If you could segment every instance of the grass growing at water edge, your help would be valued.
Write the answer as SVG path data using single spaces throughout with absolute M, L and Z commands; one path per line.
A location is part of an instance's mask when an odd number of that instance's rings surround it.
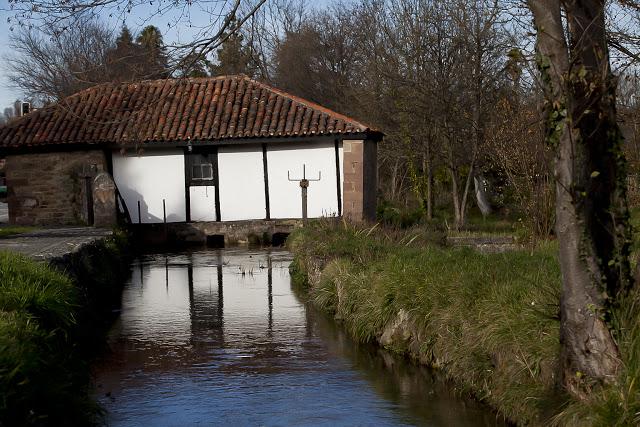
M 452 249 L 439 247 L 417 229 L 402 237 L 396 232 L 389 233 L 379 230 L 371 232 L 344 224 L 337 227 L 322 224 L 298 232 L 290 237 L 290 246 L 296 257 L 295 266 L 303 274 L 310 274 L 310 295 L 317 305 L 335 314 L 354 337 L 363 342 L 379 341 L 389 326 L 399 321 L 399 313 L 408 313 L 408 329 L 386 344 L 391 350 L 408 353 L 425 363 L 439 367 L 463 389 L 496 406 L 508 419 L 529 422 L 543 419 L 545 410 L 558 398 L 555 392 L 555 363 L 558 352 L 558 321 L 559 271 L 553 245 L 548 245 L 533 252 L 521 251 L 504 254 L 482 254 L 466 248 Z M 313 272 L 313 260 L 321 260 L 321 273 Z
M 345 223 L 338 225 L 320 223 L 296 232 L 288 240 L 295 257 L 293 268 L 294 278 L 306 280 L 310 296 L 316 304 L 335 315 L 353 336 L 362 341 L 382 341 L 390 349 L 411 355 L 422 362 L 439 367 L 463 390 L 469 392 L 498 409 L 508 419 L 524 424 L 591 425 L 636 425 L 640 423 L 640 328 L 634 315 L 633 301 L 625 303 L 616 317 L 622 331 L 619 340 L 625 367 L 617 384 L 597 391 L 586 401 L 573 400 L 558 388 L 560 275 L 555 242 L 545 242 L 534 249 L 498 254 L 481 254 L 472 250 L 440 247 L 417 228 L 404 233 L 368 228 L 358 228 Z M 394 331 L 393 325 L 403 324 L 401 316 L 405 316 L 404 326 Z
M 77 365 L 70 336 L 73 332 L 78 298 L 75 286 L 70 279 L 46 266 L 14 253 L 0 252 L 0 425 L 46 424 L 59 423 L 75 424 L 82 420 L 83 412 L 96 411 L 86 394 L 78 391 L 78 376 L 83 374 Z

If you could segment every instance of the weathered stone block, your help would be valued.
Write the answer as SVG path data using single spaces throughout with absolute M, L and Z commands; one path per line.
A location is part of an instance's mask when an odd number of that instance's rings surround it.
M 103 172 L 97 175 L 93 181 L 93 201 L 94 223 L 95 227 L 114 227 L 117 223 L 116 188 L 114 181 L 109 173 Z

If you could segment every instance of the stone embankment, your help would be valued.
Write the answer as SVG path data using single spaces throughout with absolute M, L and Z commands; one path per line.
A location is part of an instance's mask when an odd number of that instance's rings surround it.
M 99 421 L 100 411 L 90 395 L 92 389 L 89 363 L 105 345 L 105 335 L 113 321 L 120 303 L 121 290 L 129 273 L 128 238 L 123 232 L 88 228 L 62 228 L 35 231 L 0 239 L 0 287 L 4 297 L 0 309 L 0 349 L 11 349 L 4 353 L 0 365 L 0 371 L 11 375 L 0 375 L 0 425 L 93 425 Z
M 105 327 L 110 323 L 112 310 L 119 304 L 120 292 L 128 274 L 129 248 L 129 240 L 124 232 L 90 227 L 68 227 L 60 228 L 40 229 L 0 239 L 0 251 L 17 252 L 37 261 L 44 262 L 70 277 L 79 289 L 81 298 L 80 316 L 97 328 Z M 93 331 L 86 329 L 87 336 L 91 336 Z
M 102 240 L 113 236 L 113 230 L 86 227 L 71 227 L 67 228 L 59 228 L 45 229 L 19 234 L 6 238 L 0 239 L 0 250 L 20 253 L 38 261 L 49 261 L 63 259 L 83 250 L 85 246 L 97 243 Z

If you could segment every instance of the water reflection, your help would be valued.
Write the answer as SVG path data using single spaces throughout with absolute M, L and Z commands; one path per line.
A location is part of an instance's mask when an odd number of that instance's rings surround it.
M 121 314 L 108 337 L 111 351 L 95 368 L 98 398 L 108 412 L 107 423 L 111 425 L 216 425 L 223 422 L 241 425 L 494 425 L 494 416 L 475 405 L 455 397 L 448 388 L 426 371 L 400 361 L 384 353 L 355 345 L 329 320 L 304 305 L 291 290 L 288 268 L 291 258 L 285 251 L 236 251 L 220 250 L 178 254 L 147 255 L 134 263 L 132 276 L 123 293 Z

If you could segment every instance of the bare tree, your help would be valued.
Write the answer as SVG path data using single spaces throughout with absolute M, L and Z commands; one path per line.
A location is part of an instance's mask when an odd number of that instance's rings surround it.
M 9 80 L 28 96 L 47 101 L 59 99 L 90 86 L 107 81 L 110 77 L 107 71 L 108 53 L 113 48 L 114 38 L 111 32 L 97 21 L 78 21 L 56 37 L 51 30 L 44 34 L 28 29 L 18 31 L 10 39 L 11 53 L 5 57 L 9 74 Z
M 107 15 L 125 22 L 128 15 L 141 10 L 144 22 L 161 17 L 168 17 L 170 26 L 184 26 L 192 29 L 192 40 L 182 43 L 176 43 L 168 45 L 170 57 L 173 59 L 169 65 L 171 70 L 184 69 L 213 53 L 230 35 L 236 33 L 245 23 L 267 0 L 202 0 L 198 1 L 184 0 L 150 2 L 146 0 L 74 0 L 62 2 L 53 0 L 15 0 L 1 10 L 9 11 L 10 16 L 9 21 L 11 25 L 29 28 L 36 27 L 41 30 L 55 29 L 55 37 L 61 36 L 72 23 L 79 21 L 85 22 L 97 19 L 101 16 Z M 197 26 L 191 18 L 193 14 L 209 17 L 207 22 Z

